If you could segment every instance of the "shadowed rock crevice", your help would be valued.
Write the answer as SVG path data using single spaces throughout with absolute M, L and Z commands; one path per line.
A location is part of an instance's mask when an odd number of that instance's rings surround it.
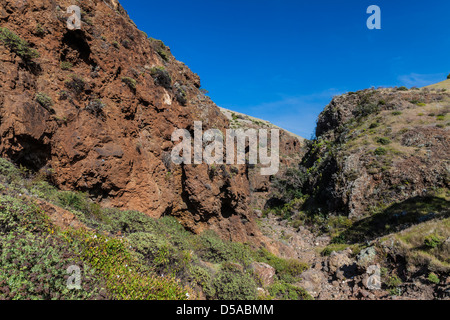
M 20 135 L 15 137 L 14 144 L 20 149 L 16 150 L 11 149 L 6 152 L 8 156 L 15 164 L 23 166 L 33 171 L 38 171 L 46 165 L 51 157 L 51 146 L 47 144 L 28 135 Z
M 61 61 L 71 60 L 76 57 L 71 56 L 76 52 L 78 56 L 77 58 L 81 59 L 85 64 L 90 65 L 95 64 L 91 58 L 91 49 L 89 44 L 87 40 L 87 35 L 84 31 L 80 30 L 74 30 L 72 31 L 67 31 L 64 35 L 62 41 L 63 48 L 60 57 Z

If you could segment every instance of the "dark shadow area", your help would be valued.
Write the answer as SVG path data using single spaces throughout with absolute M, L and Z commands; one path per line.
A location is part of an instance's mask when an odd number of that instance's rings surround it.
M 8 150 L 7 155 L 15 164 L 23 166 L 35 172 L 39 171 L 43 167 L 45 166 L 50 158 L 51 154 L 51 148 L 49 144 L 45 144 L 41 141 L 35 139 L 28 135 L 20 135 L 15 137 L 16 141 L 14 142 L 18 145 L 22 147 L 20 151 L 14 151 L 11 149 Z
M 90 57 L 91 55 L 91 50 L 89 44 L 86 39 L 86 34 L 81 30 L 76 30 L 74 31 L 70 31 L 65 34 L 64 33 L 63 42 L 65 44 L 73 50 L 77 51 L 81 60 L 83 60 L 86 64 L 90 65 L 94 64 Z M 61 61 L 65 61 L 68 51 L 66 48 L 61 54 Z
M 382 212 L 356 222 L 348 229 L 332 240 L 335 243 L 359 243 L 372 240 L 378 237 L 403 230 L 413 225 L 437 218 L 445 218 L 450 216 L 450 203 L 442 198 L 429 196 L 423 197 L 415 197 L 399 203 L 394 204 L 386 209 Z

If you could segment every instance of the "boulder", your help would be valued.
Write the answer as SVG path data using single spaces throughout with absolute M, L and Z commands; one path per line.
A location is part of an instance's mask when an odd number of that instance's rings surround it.
M 358 267 L 363 268 L 365 268 L 372 264 L 373 264 L 377 254 L 375 247 L 372 246 L 362 250 L 357 256 L 357 263 Z
M 327 282 L 327 278 L 323 272 L 315 269 L 309 269 L 301 274 L 301 276 L 299 276 L 303 279 L 298 283 L 298 285 L 306 290 L 311 296 L 316 297 L 317 297 L 322 290 L 322 288 L 323 284 Z
M 259 262 L 253 262 L 250 266 L 256 276 L 257 276 L 261 283 L 263 287 L 265 287 L 269 286 L 274 283 L 275 270 L 273 267 L 265 263 Z

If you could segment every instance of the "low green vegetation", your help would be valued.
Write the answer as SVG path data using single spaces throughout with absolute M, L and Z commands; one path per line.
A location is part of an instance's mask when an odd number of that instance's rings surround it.
M 69 89 L 74 92 L 76 96 L 79 96 L 84 92 L 86 84 L 84 79 L 81 77 L 77 75 L 71 75 L 70 79 L 65 80 L 65 86 Z
M 151 68 L 150 73 L 151 75 L 154 79 L 156 85 L 159 85 L 167 89 L 171 87 L 172 83 L 172 80 L 170 75 L 166 69 L 165 68 L 161 66 L 162 67 L 155 67 Z
M 135 79 L 128 77 L 123 77 L 122 79 L 122 83 L 123 81 L 130 89 L 135 90 L 136 88 L 137 81 Z
M 97 117 L 103 116 L 103 109 L 104 109 L 106 105 L 102 102 L 102 100 L 97 98 L 90 101 L 86 107 L 86 110 L 90 113 Z
M 271 296 L 277 299 L 282 300 L 314 300 L 305 290 L 301 288 L 282 281 L 278 281 L 269 287 L 268 290 Z
M 163 42 L 163 41 L 152 38 L 149 38 L 150 43 L 153 48 L 162 59 L 167 62 L 168 60 L 169 62 L 170 53 L 169 55 L 168 49 Z
M 16 54 L 26 62 L 30 62 L 34 59 L 39 57 L 39 53 L 34 49 L 31 48 L 28 42 L 22 39 L 13 32 L 6 28 L 0 27 L 0 42 L 2 43 L 13 52 Z
M 374 154 L 378 156 L 386 155 L 387 154 L 387 150 L 386 149 L 382 147 L 378 147 L 378 148 L 374 150 Z
M 207 299 L 256 299 L 260 279 L 250 266 L 254 262 L 264 262 L 274 267 L 276 271 L 275 282 L 276 286 L 268 290 L 274 294 L 264 298 L 286 298 L 309 299 L 304 290 L 293 285 L 299 281 L 299 275 L 309 267 L 300 261 L 279 258 L 264 249 L 254 249 L 248 244 L 226 241 L 210 230 L 198 236 L 185 230 L 174 217 L 155 219 L 136 211 L 123 211 L 116 209 L 105 209 L 90 200 L 88 194 L 71 191 L 60 191 L 47 182 L 44 174 L 34 174 L 23 168 L 17 168 L 5 159 L 0 159 L 0 190 L 7 190 L 8 195 L 0 195 L 0 299 L 18 299 L 26 297 L 37 299 L 181 299 L 196 298 L 201 291 Z M 45 213 L 35 202 L 35 197 L 70 211 L 89 229 L 60 228 L 53 225 Z M 68 290 L 66 283 L 68 274 L 66 268 L 71 265 L 79 266 L 82 272 L 82 290 Z
M 382 145 L 387 145 L 391 143 L 391 140 L 385 137 L 378 137 L 377 139 L 376 137 L 376 142 Z M 377 151 L 380 152 L 380 151 L 381 150 Z
M 430 272 L 427 278 L 431 283 L 438 284 L 440 283 L 440 279 L 439 278 L 435 273 L 431 272 L 431 274 Z
M 333 252 L 339 252 L 344 250 L 349 246 L 346 244 L 331 244 L 326 247 L 321 251 L 321 255 L 324 256 L 328 256 Z
M 396 275 L 391 275 L 393 276 L 389 276 L 385 281 L 385 284 L 387 287 L 391 295 L 401 295 L 402 292 L 400 288 L 398 287 L 403 283 L 402 280 Z
M 40 105 L 50 112 L 54 112 L 53 107 L 52 109 L 53 103 L 53 101 L 47 94 L 40 92 L 36 94 L 35 99 Z
M 63 61 L 62 63 L 61 61 L 60 68 L 63 70 L 71 70 L 73 68 L 73 64 L 72 63 L 67 61 Z
M 443 242 L 443 238 L 442 240 L 439 236 L 432 234 L 434 235 L 429 235 L 425 237 L 424 241 L 424 245 L 426 248 L 433 249 L 439 247 Z

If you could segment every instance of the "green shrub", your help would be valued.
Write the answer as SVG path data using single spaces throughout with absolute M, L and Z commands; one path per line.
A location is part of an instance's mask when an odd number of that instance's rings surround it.
M 221 269 L 213 281 L 213 285 L 215 293 L 214 298 L 222 300 L 255 300 L 257 296 L 257 286 L 255 281 L 252 276 L 247 273 L 237 270 L 226 267 Z
M 374 154 L 378 156 L 382 155 L 386 155 L 387 154 L 387 150 L 385 149 L 386 148 L 380 147 L 374 150 Z
M 378 137 L 376 140 L 376 142 L 383 145 L 387 145 L 391 143 L 390 139 L 383 137 Z
M 66 299 L 101 299 L 101 280 L 95 277 L 91 272 L 87 272 L 80 258 L 65 241 L 54 236 L 49 236 L 32 233 L 14 232 L 2 238 L 0 254 L 0 298 L 19 300 L 28 299 L 35 300 Z M 67 286 L 67 268 L 71 265 L 77 265 L 83 271 L 82 276 L 81 288 L 77 290 L 69 290 Z
M 150 71 L 151 75 L 154 79 L 156 85 L 159 85 L 167 89 L 171 88 L 172 80 L 167 70 L 163 67 L 152 67 Z
M 61 61 L 60 68 L 63 70 L 71 70 L 73 68 L 73 64 L 72 63 L 67 61 L 63 61 L 62 63 Z
M 29 44 L 7 28 L 0 28 L 0 41 L 8 48 L 15 53 L 26 62 L 29 62 L 34 59 L 39 57 L 39 53 L 34 49 L 30 48 Z
M 433 249 L 441 245 L 442 243 L 442 239 L 435 235 L 428 235 L 430 236 L 426 236 L 424 240 L 424 246 L 430 249 Z
M 263 248 L 255 252 L 255 260 L 259 262 L 263 262 L 268 264 L 272 266 L 276 270 L 276 274 L 281 278 L 288 282 L 293 282 L 305 271 L 310 267 L 305 263 L 295 259 L 285 259 L 278 257 L 271 253 L 267 249 Z
M 83 78 L 79 76 L 75 75 L 72 75 L 70 80 L 66 80 L 65 82 L 65 86 L 73 91 L 76 95 L 80 95 L 85 89 L 85 82 Z
M 398 88 L 397 87 L 397 91 L 408 91 L 408 88 L 404 86 L 402 86 Z
M 441 121 L 445 120 L 445 116 L 443 115 L 439 115 L 435 118 L 439 121 Z
M 187 270 L 187 266 L 191 261 L 191 257 L 188 251 L 177 250 L 167 239 L 155 236 L 154 234 L 139 232 L 138 233 L 134 233 L 129 236 L 130 243 L 141 259 L 142 259 L 153 265 L 155 271 L 159 273 L 170 274 L 174 276 L 183 275 Z
M 107 221 L 110 226 L 111 230 L 115 232 L 120 232 L 129 235 L 136 232 L 149 232 L 154 231 L 157 227 L 157 221 L 146 215 L 136 211 L 124 211 L 109 209 L 104 214 L 110 218 Z
M 8 196 L 0 196 L 0 234 L 6 234 L 13 231 L 22 231 L 27 230 L 31 232 L 46 231 L 49 227 L 48 220 L 39 208 L 32 202 L 26 199 L 19 199 Z
M 400 111 L 394 111 L 393 110 L 392 115 L 397 116 L 402 114 L 402 112 Z
M 427 278 L 431 283 L 438 284 L 440 283 L 440 279 L 439 278 L 435 273 L 431 272 L 431 274 L 430 272 Z
M 303 195 L 301 190 L 303 186 L 307 179 L 307 171 L 294 168 L 288 168 L 282 175 L 273 179 L 273 188 L 278 192 L 274 196 L 283 203 L 288 204 L 297 199 L 301 199 Z M 286 207 L 285 210 L 289 210 L 291 208 Z
M 269 294 L 273 297 L 277 299 L 284 300 L 313 300 L 312 296 L 307 293 L 307 291 L 300 287 L 295 286 L 281 281 L 277 281 L 268 288 Z
M 104 115 L 103 110 L 105 106 L 105 104 L 100 100 L 102 99 L 95 99 L 91 100 L 86 108 L 87 111 L 97 117 L 102 116 Z
M 396 275 L 393 275 L 388 278 L 385 283 L 388 288 L 395 288 L 401 285 L 402 284 L 402 280 Z
M 53 103 L 53 102 L 51 98 L 47 95 L 44 93 L 40 92 L 36 94 L 35 99 L 38 103 L 48 111 L 50 112 L 54 112 L 53 107 L 52 109 Z
M 61 191 L 58 195 L 58 199 L 61 206 L 71 208 L 82 212 L 85 207 L 86 200 L 86 196 L 80 193 L 71 191 Z
M 236 262 L 244 265 L 245 267 L 251 263 L 251 252 L 249 248 L 245 245 L 240 243 L 236 243 L 224 241 L 213 231 L 209 230 L 202 234 L 200 239 L 202 247 L 200 254 L 201 258 L 205 260 L 213 263 L 232 262 Z
M 161 58 L 165 61 L 169 61 L 169 54 L 167 48 L 163 42 L 163 41 L 151 38 L 149 38 L 151 44 L 153 48 Z
M 130 89 L 135 90 L 136 88 L 137 81 L 135 79 L 128 77 L 123 77 L 122 79 L 122 83 L 123 81 Z
M 447 79 L 450 79 L 450 73 L 447 77 Z
M 379 127 L 380 124 L 378 122 L 374 122 L 372 123 L 371 123 L 369 127 L 370 129 L 374 129 L 378 127 Z
M 127 243 L 121 239 L 116 239 L 107 237 L 82 230 L 68 232 L 67 235 L 72 239 L 72 243 L 81 254 L 85 261 L 92 265 L 99 274 L 106 279 L 106 287 L 111 294 L 113 299 L 136 300 L 170 299 L 173 300 L 183 300 L 187 299 L 186 290 L 173 278 L 169 276 L 164 277 L 160 277 L 156 275 L 147 267 L 138 262 L 127 249 Z
M 355 117 L 365 117 L 371 114 L 375 114 L 377 113 L 381 110 L 380 106 L 376 103 L 372 103 L 368 102 L 366 103 L 360 103 L 357 107 L 354 112 Z
M 190 280 L 191 284 L 197 285 L 201 287 L 203 291 L 207 298 L 212 299 L 216 296 L 216 290 L 213 284 L 213 276 L 210 271 L 198 266 L 190 264 L 189 269 Z
M 0 158 L 0 176 L 2 180 L 5 179 L 7 183 L 11 183 L 12 181 L 17 180 L 21 178 L 21 175 L 19 169 L 9 161 L 3 158 Z
M 101 219 L 102 214 L 100 205 L 90 200 L 87 194 L 78 192 L 70 191 L 59 191 L 57 195 L 57 204 L 69 210 L 74 210 L 78 213 L 82 213 L 86 217 L 97 219 Z

